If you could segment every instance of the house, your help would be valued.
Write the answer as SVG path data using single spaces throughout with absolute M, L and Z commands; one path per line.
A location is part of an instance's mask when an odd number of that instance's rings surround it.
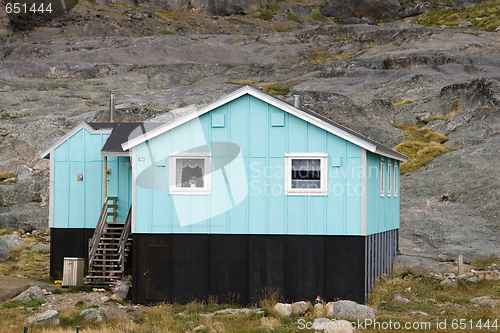
M 51 277 L 61 278 L 63 257 L 82 257 L 88 260 L 88 280 L 96 284 L 127 273 L 132 275 L 132 301 L 144 304 L 161 301 L 182 302 L 214 296 L 235 299 L 244 304 L 257 300 L 265 291 L 279 290 L 287 300 L 313 299 L 319 294 L 325 299 L 346 298 L 363 303 L 374 281 L 392 268 L 398 246 L 399 210 L 399 163 L 408 160 L 405 156 L 311 111 L 292 105 L 252 87 L 247 86 L 226 95 L 205 107 L 165 124 L 153 123 L 82 123 L 41 154 L 50 159 Z

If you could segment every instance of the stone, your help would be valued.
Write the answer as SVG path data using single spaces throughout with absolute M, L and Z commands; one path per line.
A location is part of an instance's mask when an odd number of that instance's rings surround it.
M 312 8 L 308 7 L 297 6 L 293 6 L 289 8 L 290 13 L 297 16 L 304 16 L 309 14 Z
M 330 319 L 324 318 L 316 318 L 313 322 L 313 329 L 317 331 L 324 331 L 329 323 L 330 323 Z
M 290 316 L 292 313 L 292 306 L 291 304 L 283 303 L 277 303 L 274 307 L 274 309 L 278 315 L 283 316 Z
M 333 317 L 333 308 L 334 302 L 329 302 L 325 305 L 326 315 L 328 317 Z
M 49 310 L 42 313 L 33 316 L 26 319 L 24 323 L 31 324 L 54 324 L 58 325 L 59 323 L 59 313 L 55 310 Z
M 318 303 L 314 305 L 313 311 L 313 315 L 318 318 L 323 317 L 326 315 L 326 311 L 325 307 L 322 303 Z
M 0 240 L 0 262 L 2 262 L 8 260 L 10 257 L 10 249 L 5 240 L 1 239 Z
M 410 316 L 428 316 L 428 314 L 422 311 L 412 311 L 411 313 L 410 311 Z
M 50 245 L 46 244 L 44 244 L 38 243 L 40 244 L 36 244 L 31 247 L 30 251 L 35 252 L 50 252 Z
M 90 308 L 84 310 L 79 313 L 80 316 L 84 316 L 86 318 L 84 319 L 91 320 L 97 322 L 101 322 L 105 320 L 105 318 L 101 310 L 99 309 L 94 308 Z
M 106 296 L 104 296 L 100 298 L 101 302 L 102 302 L 104 303 L 109 301 L 110 299 L 110 297 Z
M 458 287 L 458 282 L 454 279 L 445 278 L 444 280 L 440 282 L 441 285 L 445 287 Z
M 222 322 L 215 322 L 212 324 L 212 328 L 219 333 L 225 332 L 225 328 Z
M 122 299 L 126 299 L 128 295 L 130 288 L 128 284 L 121 284 L 119 285 L 118 285 L 113 288 L 112 289 L 113 293 L 119 295 Z
M 366 17 L 377 20 L 389 18 L 397 18 L 402 8 L 400 2 L 396 0 L 328 0 L 324 7 L 320 8 L 320 13 L 328 17 L 335 17 L 340 19 L 357 18 Z
M 410 303 L 411 301 L 406 297 L 400 294 L 394 294 L 393 297 L 393 301 L 400 303 Z
M 110 298 L 111 300 L 118 301 L 123 301 L 123 299 L 120 295 L 116 294 L 112 294 Z
M 376 311 L 372 308 L 368 306 L 356 303 L 356 302 L 345 300 L 334 302 L 333 307 L 333 317 L 337 319 L 351 320 L 353 321 L 371 319 L 375 319 Z
M 42 290 L 37 286 L 32 286 L 17 296 L 12 300 L 16 301 L 27 302 L 35 299 L 44 300 L 44 294 Z
M 442 29 L 446 29 L 449 27 L 446 25 L 441 25 L 440 28 Z
M 496 305 L 494 304 L 498 303 L 489 296 L 479 296 L 481 297 L 477 297 L 470 299 L 470 302 L 474 304 L 485 305 Z
M 500 32 L 500 26 L 495 29 L 496 32 Z
M 324 332 L 329 333 L 353 333 L 356 331 L 355 330 L 352 323 L 346 320 L 334 320 L 330 321 L 325 328 Z
M 466 272 L 462 274 L 461 274 L 456 277 L 458 281 L 459 280 L 465 280 L 469 278 L 474 276 L 475 275 L 471 272 Z
M 202 324 L 203 325 L 200 325 L 192 329 L 194 330 L 191 331 L 196 332 L 208 332 L 209 330 L 206 326 Z
M 255 26 L 252 24 L 240 24 L 242 25 L 237 25 L 236 24 L 235 29 L 242 33 L 250 33 L 254 31 L 255 30 Z
M 459 23 L 458 27 L 461 28 L 468 28 L 473 27 L 473 23 L 469 21 L 463 21 Z
M 304 301 L 298 301 L 300 302 L 296 302 L 292 303 L 292 313 L 295 315 L 301 315 L 305 314 L 308 310 L 309 308 L 308 304 Z
M 262 5 L 272 1 L 262 0 L 191 0 L 189 3 L 195 8 L 203 11 L 210 15 L 218 15 L 247 14 L 262 8 Z
M 456 274 L 454 273 L 444 273 L 444 276 L 445 278 L 454 279 L 456 278 Z
M 478 277 L 474 276 L 471 277 L 466 279 L 465 282 L 473 284 L 476 284 L 480 282 L 480 279 Z
M 0 239 L 6 240 L 5 241 L 10 249 L 21 245 L 25 245 L 26 243 L 22 238 L 16 235 L 13 234 L 9 235 L 0 236 Z

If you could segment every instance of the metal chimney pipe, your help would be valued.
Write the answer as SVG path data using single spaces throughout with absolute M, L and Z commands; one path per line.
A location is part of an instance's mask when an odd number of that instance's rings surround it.
M 115 115 L 116 117 L 115 110 L 115 92 L 113 91 L 111 91 L 110 100 L 110 122 L 115 122 Z
M 300 106 L 300 95 L 293 95 L 293 101 L 294 107 L 299 108 Z

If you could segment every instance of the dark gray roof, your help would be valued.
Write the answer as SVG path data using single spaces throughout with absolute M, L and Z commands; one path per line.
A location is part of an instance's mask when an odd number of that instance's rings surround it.
M 135 123 L 125 123 L 127 122 L 115 123 L 108 122 L 106 123 L 87 123 L 96 130 L 101 129 L 112 129 L 111 133 L 101 150 L 101 152 L 106 153 L 123 153 L 122 144 L 127 141 L 146 132 L 163 124 L 164 123 L 154 123 L 150 122 L 146 123 L 139 122 Z

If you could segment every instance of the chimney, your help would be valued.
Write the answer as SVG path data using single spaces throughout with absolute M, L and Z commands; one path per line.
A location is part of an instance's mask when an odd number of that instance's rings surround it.
M 110 122 L 115 122 L 115 92 L 113 91 L 111 91 L 110 100 Z
M 294 107 L 299 108 L 300 106 L 300 95 L 293 95 L 293 103 Z

